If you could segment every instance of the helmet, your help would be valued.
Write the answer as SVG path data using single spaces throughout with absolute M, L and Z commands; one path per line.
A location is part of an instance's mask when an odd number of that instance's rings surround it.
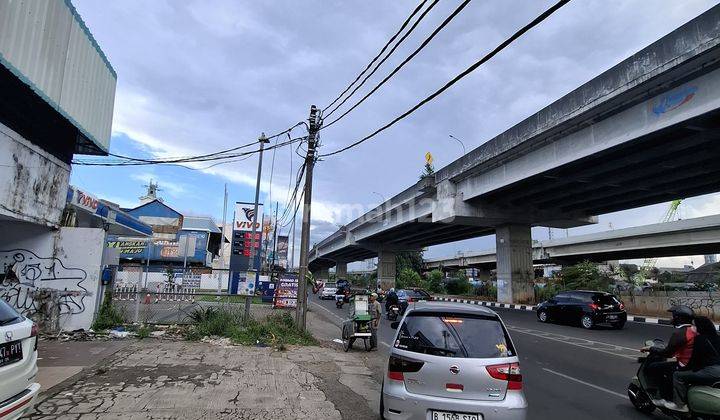
M 389 292 L 390 291 L 391 292 L 395 292 L 395 288 L 390 288 Z
M 691 323 L 694 317 L 694 311 L 689 307 L 685 305 L 676 305 L 671 307 L 668 311 L 672 313 L 672 321 L 673 325 L 678 326 L 678 325 L 687 324 Z
M 374 298 L 377 298 L 378 296 L 378 294 L 377 293 L 373 293 L 370 295 Z

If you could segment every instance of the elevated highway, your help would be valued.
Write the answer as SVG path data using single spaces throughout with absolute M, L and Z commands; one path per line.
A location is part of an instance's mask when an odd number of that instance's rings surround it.
M 720 253 L 720 215 L 710 216 L 615 230 L 533 243 L 533 262 L 538 263 L 548 263 L 571 264 L 585 260 L 598 262 L 612 260 L 710 254 Z M 451 257 L 426 259 L 425 264 L 427 269 L 444 268 L 494 268 L 497 258 L 495 250 L 489 250 L 462 254 Z
M 532 225 L 564 228 L 596 223 L 596 215 L 682 198 L 720 191 L 720 68 L 720 6 L 716 6 L 603 73 L 523 121 L 400 193 L 343 227 L 315 246 L 310 253 L 310 270 L 317 271 L 336 265 L 341 273 L 348 262 L 379 256 L 378 277 L 385 289 L 395 283 L 394 252 L 492 234 L 496 234 L 498 298 L 501 302 L 526 302 L 532 299 Z

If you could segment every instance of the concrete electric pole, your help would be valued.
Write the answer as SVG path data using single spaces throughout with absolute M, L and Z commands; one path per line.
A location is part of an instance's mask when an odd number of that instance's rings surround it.
M 263 132 L 258 140 L 260 144 L 259 157 L 254 205 L 253 221 L 252 221 L 250 257 L 250 269 L 248 272 L 248 277 L 253 276 L 256 276 L 251 280 L 254 281 L 257 279 L 258 267 L 256 267 L 256 260 L 255 249 L 256 243 L 255 238 L 257 231 L 257 225 L 259 201 L 260 185 L 262 170 L 262 160 L 265 143 L 270 143 Z M 250 309 L 253 296 L 247 294 L 245 302 L 245 309 L 244 313 L 246 320 L 250 315 Z M 247 277 L 246 281 L 251 281 Z
M 299 327 L 302 331 L 306 331 L 307 291 L 307 279 L 309 257 L 308 255 L 309 249 L 312 185 L 313 169 L 316 157 L 315 153 L 317 145 L 316 140 L 317 133 L 321 125 L 321 121 L 318 118 L 318 111 L 316 106 L 312 105 L 310 111 L 307 155 L 305 160 L 306 170 L 306 175 L 304 189 L 303 214 L 302 222 L 300 248 L 300 257 L 298 279 L 298 295 L 296 313 L 296 320 Z

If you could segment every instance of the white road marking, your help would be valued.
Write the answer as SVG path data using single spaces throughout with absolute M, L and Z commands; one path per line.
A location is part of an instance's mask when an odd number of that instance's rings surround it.
M 618 397 L 624 399 L 628 399 L 627 395 L 622 394 L 596 385 L 591 383 L 586 382 L 581 380 L 561 373 L 547 368 L 541 368 L 545 371 L 567 379 L 584 385 L 607 393 Z
M 311 302 L 313 305 L 324 310 L 324 311 L 328 313 L 342 322 L 345 320 L 328 309 L 321 305 L 314 302 Z
M 526 334 L 545 339 L 559 342 L 570 345 L 600 352 L 608 354 L 633 360 L 637 360 L 639 354 L 639 350 L 601 342 L 594 341 L 573 337 L 550 333 L 507 325 L 507 328 L 512 331 Z M 637 353 L 636 355 L 621 354 L 608 349 L 593 347 L 595 345 L 599 345 L 609 347 L 617 351 L 631 351 Z M 574 341 L 581 341 L 581 343 L 573 342 Z

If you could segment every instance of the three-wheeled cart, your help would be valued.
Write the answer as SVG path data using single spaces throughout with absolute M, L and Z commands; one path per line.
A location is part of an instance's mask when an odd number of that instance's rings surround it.
M 351 297 L 350 299 L 349 318 L 344 321 L 342 327 L 342 338 L 344 349 L 347 353 L 357 339 L 363 339 L 365 350 L 370 352 L 371 348 L 370 344 L 371 332 L 370 328 L 371 316 L 368 309 L 369 307 L 368 295 L 363 295 L 359 294 Z

